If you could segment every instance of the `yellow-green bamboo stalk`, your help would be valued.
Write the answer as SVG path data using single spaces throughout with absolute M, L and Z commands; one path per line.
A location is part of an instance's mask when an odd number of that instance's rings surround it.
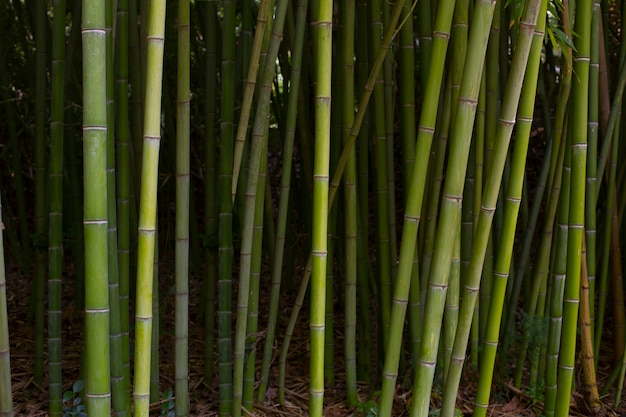
M 105 0 L 84 0 L 82 12 L 83 64 L 83 125 L 84 189 L 85 281 L 85 397 L 88 414 L 92 416 L 110 416 L 111 403 L 110 392 L 108 270 L 107 227 L 107 178 L 106 171 L 107 149 L 106 70 Z
M 455 118 L 452 123 L 450 154 L 442 199 L 440 220 L 435 242 L 433 260 L 426 298 L 423 332 L 413 390 L 414 399 L 411 405 L 411 415 L 416 416 L 428 416 L 431 390 L 433 382 L 447 288 L 453 247 L 450 243 L 456 237 L 460 224 L 462 198 L 469 151 L 489 32 L 496 2 L 488 0 L 479 2 L 475 5 L 468 44 L 468 53 L 463 70 L 463 76 Z
M 584 225 L 586 178 L 587 137 L 589 62 L 592 0 L 581 0 L 576 3 L 575 33 L 579 36 L 575 37 L 574 71 L 576 75 L 573 81 L 571 131 L 571 169 L 569 226 L 567 249 L 567 275 L 564 292 L 563 323 L 559 356 L 558 386 L 557 391 L 555 415 L 559 417 L 569 416 L 570 397 L 573 378 L 576 346 L 580 284 L 582 237 L 584 233 Z
M 411 181 L 406 205 L 398 269 L 398 274 L 394 291 L 391 315 L 391 325 L 389 337 L 389 343 L 385 350 L 385 361 L 383 371 L 383 378 L 379 411 L 379 416 L 390 416 L 392 408 L 400 356 L 402 335 L 412 275 L 412 271 L 416 248 L 417 234 L 421 213 L 429 156 L 436 120 L 450 30 L 451 27 L 455 0 L 442 0 L 439 5 L 434 31 L 433 48 L 428 79 L 422 112 L 420 116 L 420 125 L 416 142 L 415 161 L 413 167 Z
M 329 209 L 330 130 L 332 50 L 332 30 L 333 4 L 332 0 L 319 0 L 319 15 L 313 17 L 317 30 L 317 44 L 315 60 L 317 80 L 315 106 L 315 141 L 314 164 L 313 205 L 312 259 L 310 327 L 311 329 L 310 340 L 311 349 L 309 395 L 309 416 L 314 417 L 321 417 L 323 409 L 324 381 L 324 329 L 326 288 L 325 284 L 327 265 L 327 224 Z
M 150 3 L 148 23 L 147 65 L 144 127 L 142 152 L 141 185 L 138 228 L 139 232 L 138 245 L 136 315 L 135 326 L 136 335 L 135 352 L 134 400 L 134 414 L 139 417 L 149 416 L 150 371 L 152 320 L 153 277 L 156 239 L 156 205 L 158 174 L 158 163 L 161 134 L 161 93 L 163 70 L 163 57 L 165 38 L 165 1 L 158 0 Z

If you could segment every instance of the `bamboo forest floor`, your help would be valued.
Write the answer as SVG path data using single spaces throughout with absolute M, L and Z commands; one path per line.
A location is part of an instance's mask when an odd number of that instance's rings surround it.
M 48 404 L 47 380 L 40 387 L 35 384 L 33 378 L 33 348 L 34 332 L 32 322 L 26 316 L 29 296 L 30 284 L 16 269 L 9 267 L 7 283 L 8 293 L 15 416 L 46 416 Z M 286 388 L 286 400 L 284 405 L 278 405 L 277 381 L 278 374 L 276 350 L 265 404 L 255 404 L 254 416 L 306 416 L 308 404 L 308 323 L 302 313 L 295 331 L 288 358 Z M 195 316 L 199 302 L 199 285 L 195 279 L 191 287 L 190 328 L 189 348 L 191 416 L 214 416 L 218 414 L 218 388 L 216 379 L 209 387 L 202 382 L 203 362 L 203 331 Z M 335 385 L 327 387 L 325 394 L 325 417 L 375 416 L 376 392 L 372 393 L 365 384 L 359 384 L 360 400 L 371 406 L 371 411 L 346 407 L 343 402 L 345 397 L 342 352 L 341 317 L 337 316 L 335 325 L 338 333 L 335 349 L 336 354 Z M 66 290 L 64 298 L 63 369 L 64 390 L 69 390 L 79 376 L 81 336 L 80 331 L 83 314 L 74 308 L 72 290 Z M 492 395 L 492 402 L 488 416 L 541 416 L 541 401 L 533 401 L 527 392 L 515 390 L 511 383 L 496 375 Z M 174 388 L 174 337 L 171 331 L 162 331 L 160 351 L 160 384 L 162 393 Z M 173 317 L 174 305 L 172 269 L 173 261 L 168 267 L 167 262 L 160 268 L 162 275 L 160 305 L 163 329 L 173 329 Z M 470 370 L 466 374 L 457 401 L 457 407 L 465 415 L 471 415 L 477 379 L 476 373 Z M 394 411 L 394 416 L 407 416 L 411 396 L 410 383 L 398 385 Z M 626 416 L 626 398 L 622 398 L 619 410 L 612 410 L 615 389 L 602 400 L 606 406 L 599 416 Z M 295 291 L 286 291 L 280 309 L 280 324 L 282 332 L 290 314 Z M 607 365 L 611 351 L 610 346 L 603 346 L 598 377 L 600 381 L 605 381 L 611 370 Z M 570 416 L 589 416 L 580 394 L 574 393 Z M 150 415 L 161 416 L 161 403 L 154 403 Z M 438 409 L 439 397 L 433 394 L 432 403 Z M 259 323 L 266 323 L 263 316 Z M 257 366 L 261 363 L 257 355 Z M 261 299 L 261 305 L 268 301 Z

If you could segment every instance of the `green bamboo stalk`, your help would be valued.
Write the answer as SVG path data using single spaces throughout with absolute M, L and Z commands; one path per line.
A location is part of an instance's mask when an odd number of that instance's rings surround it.
M 262 224 L 262 217 L 265 186 L 264 177 L 260 178 L 260 171 L 267 146 L 267 139 L 269 123 L 269 111 L 272 81 L 276 68 L 275 64 L 282 38 L 283 27 L 287 9 L 287 2 L 283 0 L 277 4 L 277 11 L 272 31 L 272 40 L 270 44 L 262 74 L 255 118 L 252 134 L 250 156 L 245 195 L 245 205 L 244 222 L 242 226 L 242 242 L 240 254 L 240 273 L 234 353 L 233 394 L 233 415 L 237 417 L 241 414 L 241 409 L 243 390 L 245 349 L 248 307 L 251 285 L 251 262 L 253 255 L 254 228 L 256 213 L 256 204 L 260 205 L 260 219 Z M 260 244 L 255 250 L 261 251 Z
M 311 349 L 309 395 L 309 415 L 313 417 L 321 417 L 323 408 L 324 380 L 324 350 L 325 304 L 326 290 L 325 286 L 327 253 L 327 224 L 329 209 L 329 191 L 331 88 L 332 50 L 332 30 L 333 2 L 329 0 L 319 0 L 319 15 L 313 18 L 317 29 L 317 45 L 315 58 L 317 75 L 315 106 L 315 139 L 314 162 L 312 254 L 311 297 L 310 326 L 311 331 L 310 338 Z
M 374 157 L 376 162 L 375 179 L 375 189 L 377 194 L 376 203 L 376 218 L 377 224 L 376 228 L 377 244 L 377 272 L 380 291 L 379 296 L 383 346 L 386 346 L 388 338 L 391 303 L 391 262 L 389 212 L 388 200 L 389 194 L 387 179 L 387 139 L 385 129 L 385 103 L 383 79 L 383 74 L 380 74 L 374 87 L 373 101 L 374 139 Z M 380 47 L 383 30 L 381 0 L 369 1 L 369 9 L 371 26 L 370 33 L 371 37 L 370 44 L 373 55 Z
M 150 4 L 148 20 L 147 64 L 144 129 L 144 136 L 142 148 L 141 181 L 139 223 L 137 279 L 135 326 L 136 335 L 135 354 L 134 399 L 134 411 L 136 416 L 147 417 L 149 413 L 151 341 L 152 325 L 153 278 L 156 243 L 156 206 L 158 174 L 158 163 L 161 133 L 161 91 L 163 71 L 163 53 L 165 37 L 165 1 L 155 1 Z
M 483 268 L 483 262 L 490 238 L 493 219 L 506 161 L 510 140 L 516 120 L 519 102 L 518 129 L 512 159 L 512 174 L 505 202 L 505 218 L 503 231 L 494 272 L 495 278 L 490 307 L 488 311 L 489 322 L 485 331 L 485 339 L 480 364 L 481 368 L 475 410 L 477 416 L 485 415 L 488 404 L 495 359 L 507 278 L 511 267 L 511 259 L 524 176 L 524 172 L 534 105 L 538 71 L 543 37 L 543 24 L 536 27 L 538 16 L 545 17 L 547 2 L 536 0 L 526 4 L 524 16 L 520 24 L 519 34 L 504 97 L 492 161 L 481 205 L 481 210 L 475 232 L 468 274 L 465 278 L 465 290 L 461 307 L 460 321 L 453 351 L 453 361 L 445 387 L 443 415 L 453 415 L 454 404 L 460 380 L 465 351 Z
M 557 229 L 552 265 L 552 280 L 550 284 L 549 313 L 549 326 L 546 356 L 544 413 L 548 416 L 554 416 L 556 407 L 557 379 L 558 360 L 561 337 L 563 306 L 563 298 L 565 283 L 567 255 L 567 235 L 569 231 L 567 225 L 569 210 L 571 171 L 571 156 L 568 135 L 564 134 L 565 143 L 560 146 L 564 147 L 564 155 L 561 184 L 559 195 L 558 212 L 556 221 Z
M 258 334 L 259 296 L 261 272 L 262 250 L 264 223 L 263 225 L 265 210 L 264 204 L 255 204 L 252 250 L 250 273 L 250 284 L 248 306 L 248 313 L 246 324 L 246 360 L 243 379 L 243 384 L 242 403 L 244 408 L 250 412 L 253 412 L 253 405 L 255 384 L 256 366 L 256 344 L 258 340 Z M 263 151 L 260 163 L 259 176 L 256 195 L 260 203 L 264 200 L 266 192 L 267 154 L 267 147 Z
M 35 226 L 33 244 L 35 250 L 33 287 L 34 295 L 34 345 L 34 381 L 38 386 L 43 382 L 44 320 L 45 290 L 47 265 L 46 260 L 48 227 L 47 222 L 46 186 L 47 182 L 46 171 L 46 139 L 45 134 L 46 112 L 45 99 L 47 62 L 46 41 L 47 17 L 45 3 L 41 0 L 36 0 L 35 5 L 35 92 L 35 149 L 34 170 L 35 204 L 34 220 Z
M 584 226 L 586 175 L 588 96 L 590 39 L 592 8 L 592 1 L 577 1 L 576 8 L 575 31 L 578 35 L 575 40 L 574 70 L 577 76 L 574 80 L 572 97 L 571 162 L 571 174 L 569 224 L 567 251 L 567 276 L 563 301 L 563 324 L 559 354 L 559 363 L 558 382 L 555 416 L 568 416 L 575 360 L 580 284 L 582 239 Z
M 161 329 L 160 323 L 161 321 L 159 293 L 160 295 L 159 282 L 159 270 L 158 265 L 159 254 L 158 245 L 155 244 L 152 277 L 153 294 L 151 306 L 152 318 L 152 322 L 150 340 L 150 377 L 149 400 L 151 404 L 160 401 L 160 374 L 159 365 L 160 361 L 159 348 L 160 333 Z M 155 242 L 159 242 L 158 235 L 158 216 L 155 226 Z
M 208 386 L 214 379 L 215 323 L 216 302 L 215 298 L 218 269 L 218 258 L 217 254 L 218 240 L 218 217 L 217 162 L 216 153 L 217 149 L 216 126 L 217 121 L 215 93 L 217 86 L 217 1 L 208 1 L 206 5 L 205 13 L 206 53 L 205 61 L 206 69 L 205 91 L 206 89 L 204 152 L 204 163 L 206 175 L 204 182 L 205 239 L 204 246 L 204 252 L 206 260 L 204 274 L 206 300 L 204 318 L 204 381 Z
M 223 5 L 222 50 L 221 87 L 222 96 L 220 113 L 221 117 L 220 136 L 219 181 L 218 187 L 219 197 L 219 234 L 218 297 L 218 332 L 219 368 L 218 374 L 220 405 L 220 416 L 230 416 L 233 410 L 232 405 L 233 388 L 232 383 L 233 374 L 232 367 L 232 342 L 231 338 L 233 246 L 233 208 L 231 188 L 232 182 L 233 164 L 232 160 L 235 112 L 235 31 L 236 3 L 232 0 L 224 0 Z
M 94 416 L 111 416 L 109 349 L 108 251 L 107 242 L 107 178 L 106 171 L 107 147 L 106 68 L 105 1 L 95 1 L 85 0 L 82 11 L 83 65 L 83 76 L 84 94 L 83 99 L 84 185 L 85 283 L 85 397 L 88 414 Z
M 394 138 L 395 124 L 394 120 L 395 110 L 394 84 L 395 73 L 392 53 L 387 55 L 383 66 L 385 119 L 386 152 L 387 200 L 389 240 L 390 278 L 393 286 L 397 272 L 397 237 L 396 214 L 396 192 L 394 164 Z M 389 2 L 382 2 L 383 18 L 383 25 L 387 27 L 389 19 Z M 391 44 L 397 48 L 398 45 Z
M 129 95 L 128 42 L 129 38 L 128 15 L 128 0 L 118 0 L 117 21 L 117 32 L 116 79 L 117 87 L 115 100 L 117 110 L 116 119 L 117 153 L 116 157 L 117 163 L 117 236 L 118 240 L 117 249 L 119 285 L 119 302 L 124 388 L 124 401 L 126 415 L 130 414 L 131 409 L 130 394 L 131 390 L 130 375 L 129 304 L 130 278 L 130 217 L 131 171 L 132 145 L 130 141 L 129 110 Z
M 434 132 L 446 54 L 455 1 L 451 0 L 441 0 L 439 7 L 434 30 L 433 49 L 425 95 L 423 109 L 421 113 L 415 152 L 416 160 L 413 166 L 412 175 L 406 204 L 397 278 L 394 293 L 391 314 L 391 325 L 389 337 L 389 344 L 385 350 L 385 359 L 379 411 L 379 415 L 388 417 L 391 413 L 401 347 L 401 341 L 414 259 L 416 251 L 416 243 L 428 163 L 428 158 Z
M 184 417 L 189 415 L 189 371 L 188 367 L 189 309 L 189 230 L 190 220 L 189 216 L 190 194 L 190 0 L 180 0 L 178 6 L 178 49 L 176 131 L 176 234 L 175 260 L 176 266 L 175 290 L 176 294 L 175 305 L 175 376 L 176 416 Z
M 260 63 L 260 57 L 268 19 L 270 2 L 269 0 L 262 0 L 259 5 L 255 34 L 253 41 L 244 94 L 240 116 L 235 141 L 234 158 L 234 162 L 232 178 L 232 190 L 233 202 L 237 191 L 237 187 L 246 137 L 248 132 L 248 124 L 258 75 L 257 75 Z
M 376 343 L 375 338 L 371 337 L 370 322 L 365 317 L 370 315 L 371 294 L 369 289 L 368 280 L 371 263 L 369 253 L 369 229 L 363 220 L 369 217 L 369 170 L 370 114 L 367 105 L 360 130 L 359 128 L 357 143 L 357 189 L 359 218 L 357 218 L 357 250 L 359 275 L 358 276 L 358 287 L 359 307 L 362 316 L 360 330 L 363 343 L 359 343 L 359 376 L 373 382 L 376 371 L 377 361 L 371 359 L 377 353 L 371 350 L 372 344 Z M 355 47 L 356 59 L 355 65 L 356 79 L 356 90 L 365 92 L 371 60 L 368 42 L 357 42 Z M 356 7 L 356 39 L 369 39 L 368 0 L 357 0 Z M 360 100 L 359 95 L 356 100 Z
M 280 294 L 281 275 L 283 264 L 287 223 L 287 215 L 289 203 L 294 139 L 296 131 L 296 113 L 298 108 L 297 103 L 300 86 L 301 67 L 308 0 L 299 0 L 296 9 L 297 16 L 296 27 L 296 34 L 292 51 L 289 99 L 286 122 L 280 190 L 280 197 L 278 209 L 275 256 L 272 265 L 271 292 L 269 304 L 269 312 L 267 333 L 264 344 L 263 358 L 258 395 L 259 402 L 263 402 L 266 394 L 277 322 Z
M 390 22 L 375 60 L 366 85 L 357 107 L 358 110 L 355 116 L 355 120 L 350 129 L 349 140 L 345 145 L 330 184 L 328 200 L 331 207 L 334 200 L 347 162 L 350 150 L 353 147 L 366 114 L 367 105 L 371 96 L 375 81 L 381 68 L 384 57 L 396 32 L 396 25 L 399 19 L 404 4 L 404 0 L 398 0 L 391 14 Z M 286 332 L 280 356 L 279 377 L 279 396 L 284 402 L 284 391 L 285 365 L 289 344 L 300 308 L 301 308 L 311 274 L 312 254 L 310 254 L 305 267 L 299 290 L 294 303 L 294 308 Z
M 4 246 L 1 227 L 0 230 L 0 415 L 4 417 L 13 417 L 13 409 L 12 388 L 11 375 L 10 352 L 8 318 L 7 306 L 6 287 L 5 265 L 4 258 Z M 0 201 L 0 219 L 1 217 L 2 205 Z
M 52 61 L 52 72 L 51 76 L 52 90 L 50 141 L 50 175 L 49 179 L 50 193 L 49 225 L 48 272 L 48 364 L 49 378 L 50 416 L 57 417 L 62 415 L 62 365 L 61 361 L 62 347 L 61 331 L 62 323 L 62 288 L 63 242 L 62 222 L 63 216 L 63 147 L 65 83 L 65 0 L 54 2 Z
M 115 114 L 114 102 L 115 88 L 115 79 L 113 59 L 114 31 L 113 14 L 114 10 L 113 1 L 105 0 L 106 51 L 106 95 L 107 117 L 107 141 L 106 146 L 107 158 L 107 226 L 109 314 L 110 362 L 112 404 L 115 415 L 125 414 L 127 408 L 125 396 L 120 307 L 120 294 L 117 237 L 117 206 L 116 173 Z
M 358 248 L 357 233 L 357 191 L 356 150 L 352 148 L 346 167 L 344 182 L 345 250 L 345 301 L 344 350 L 346 381 L 346 393 L 348 406 L 354 406 L 358 403 L 357 386 L 356 332 L 357 322 L 357 252 Z M 348 140 L 350 127 L 354 120 L 354 104 L 355 100 L 354 85 L 355 27 L 356 17 L 354 0 L 344 1 L 342 9 L 341 62 L 343 73 L 343 79 L 341 91 L 343 139 L 344 143 Z
M 589 303 L 590 325 L 590 333 L 594 335 L 595 301 L 596 256 L 596 188 L 598 187 L 596 171 L 597 167 L 597 141 L 599 130 L 599 58 L 600 48 L 599 41 L 600 33 L 599 29 L 600 13 L 600 0 L 594 0 L 593 5 L 593 12 L 591 26 L 589 79 L 589 87 L 590 91 L 589 102 L 587 175 L 587 188 L 585 210 L 585 238 L 587 279 L 589 284 L 589 295 L 587 299 Z
M 399 77 L 398 83 L 403 86 L 399 91 L 399 117 L 402 152 L 404 158 L 403 165 L 403 185 L 408 187 L 412 168 L 415 157 L 416 118 L 415 107 L 415 86 L 416 82 L 414 77 L 415 67 L 415 46 L 413 24 L 413 19 L 409 18 L 405 22 L 402 27 L 400 33 L 400 44 L 398 53 Z M 412 12 L 410 3 L 405 3 L 404 10 L 407 15 Z M 424 45 L 420 45 L 419 51 L 421 52 Z
M 481 1 L 475 6 L 468 44 L 469 53 L 466 59 L 456 115 L 452 127 L 450 152 L 441 208 L 441 215 L 434 248 L 434 260 L 429 279 L 426 301 L 422 340 L 414 384 L 414 400 L 411 405 L 411 415 L 428 416 L 430 394 L 433 381 L 447 287 L 453 246 L 448 243 L 456 237 L 460 224 L 461 204 L 470 145 L 482 72 L 495 1 Z
M 535 285 L 540 285 L 541 280 L 547 277 L 549 266 L 550 247 L 552 240 L 552 233 L 561 186 L 561 181 L 556 181 L 557 172 L 562 171 L 562 164 L 556 160 L 563 160 L 564 155 L 560 150 L 565 144 L 564 128 L 566 121 L 566 114 L 569 107 L 569 99 L 571 87 L 572 71 L 572 52 L 570 48 L 564 48 L 562 58 L 562 74 L 556 108 L 552 144 L 553 148 L 550 157 L 550 165 L 547 184 L 549 191 L 547 198 L 550 202 L 548 207 L 553 207 L 554 211 L 553 215 L 546 217 L 544 231 L 540 245 L 543 250 L 538 251 L 539 258 L 536 263 L 535 274 Z M 515 314 L 524 275 L 519 273 L 515 278 L 514 286 L 509 299 L 509 308 L 505 329 L 513 329 Z M 571 29 L 569 25 L 569 13 L 567 4 L 568 0 L 564 0 L 561 19 L 566 36 L 571 36 Z M 514 332 L 508 331 L 503 344 L 505 350 L 512 341 Z M 516 381 L 521 381 L 521 368 L 517 367 Z M 517 358 L 523 362 L 525 355 L 521 355 Z

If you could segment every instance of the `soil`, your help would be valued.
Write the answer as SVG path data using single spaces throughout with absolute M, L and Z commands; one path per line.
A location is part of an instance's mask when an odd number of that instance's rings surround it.
M 10 324 L 11 360 L 13 376 L 14 408 L 16 416 L 46 416 L 48 407 L 47 378 L 39 387 L 33 380 L 33 354 L 34 334 L 32 322 L 26 315 L 31 284 L 15 267 L 9 266 L 7 272 L 7 292 Z M 278 373 L 277 362 L 278 348 L 275 349 L 275 356 L 265 403 L 254 405 L 253 416 L 306 416 L 308 407 L 308 323 L 302 313 L 292 341 L 288 359 L 285 401 L 283 405 L 278 404 L 277 383 Z M 189 372 L 191 416 L 218 416 L 218 388 L 216 380 L 209 386 L 203 383 L 203 324 L 196 321 L 200 287 L 192 277 L 189 334 Z M 364 407 L 348 408 L 345 404 L 345 390 L 343 368 L 341 330 L 336 340 L 335 385 L 326 387 L 324 415 L 328 417 L 361 416 L 375 416 L 376 393 L 363 383 L 359 383 L 359 395 Z M 63 323 L 63 372 L 64 390 L 70 390 L 74 382 L 79 378 L 82 312 L 74 309 L 72 285 L 65 285 Z M 494 383 L 488 416 L 541 416 L 542 402 L 533 400 L 526 392 L 515 389 L 510 382 L 501 378 Z M 173 289 L 173 253 L 168 253 L 167 257 L 161 256 L 161 288 L 160 305 L 163 329 L 172 329 L 174 305 Z M 174 337 L 170 332 L 162 331 L 160 349 L 160 385 L 163 399 L 174 386 Z M 476 387 L 477 374 L 468 369 L 459 392 L 456 408 L 465 415 L 471 415 Z M 411 398 L 410 384 L 398 384 L 393 416 L 407 416 Z M 603 400 L 604 407 L 599 416 L 626 416 L 626 400 L 623 396 L 618 410 L 612 410 L 615 388 Z M 602 349 L 598 378 L 602 387 L 610 372 L 612 354 L 608 346 Z M 281 301 L 280 315 L 281 331 L 291 312 L 296 291 L 286 291 Z M 590 416 L 581 394 L 574 392 L 570 416 Z M 163 400 L 151 405 L 151 415 L 161 415 Z M 439 407 L 440 397 L 433 393 L 432 400 L 433 409 Z M 336 327 L 340 329 L 341 316 L 337 314 Z M 268 295 L 262 292 L 261 306 Z M 259 322 L 262 328 L 266 319 L 262 316 Z M 260 363 L 257 356 L 257 377 Z

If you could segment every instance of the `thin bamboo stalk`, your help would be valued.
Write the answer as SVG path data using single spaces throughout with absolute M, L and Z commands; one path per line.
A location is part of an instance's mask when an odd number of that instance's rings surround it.
M 2 231 L 0 228 L 0 414 L 4 417 L 13 417 L 13 403 L 11 373 L 8 315 L 7 303 L 4 252 L 4 245 L 2 235 Z M 0 219 L 1 217 L 2 205 L 0 201 Z
M 577 1 L 576 6 L 575 32 L 578 35 L 575 40 L 574 70 L 576 74 L 573 84 L 572 100 L 571 159 L 571 172 L 569 226 L 567 249 L 567 276 L 563 301 L 563 325 L 559 355 L 558 387 L 557 392 L 555 415 L 564 417 L 569 415 L 570 398 L 574 369 L 576 346 L 580 284 L 582 239 L 584 227 L 586 176 L 587 140 L 588 97 L 590 38 L 592 10 L 592 0 Z
M 321 417 L 323 409 L 324 379 L 324 349 L 325 303 L 326 291 L 325 282 L 327 266 L 327 224 L 329 209 L 329 190 L 331 91 L 332 45 L 332 28 L 333 6 L 332 0 L 319 0 L 319 15 L 313 17 L 317 29 L 316 68 L 317 72 L 316 76 L 315 121 L 314 177 L 313 192 L 312 272 L 311 279 L 310 343 L 311 349 L 309 395 L 309 415 L 313 417 Z
M 189 269 L 190 187 L 190 0 L 180 0 L 178 6 L 178 51 L 176 125 L 176 220 L 175 233 L 176 237 L 175 250 L 176 277 L 175 282 L 175 334 L 176 338 L 175 347 L 175 391 L 176 401 L 175 408 L 177 417 L 189 416 L 189 359 L 188 354 L 189 334 Z
M 278 211 L 278 222 L 276 230 L 276 245 L 274 261 L 272 265 L 271 292 L 269 306 L 269 313 L 267 333 L 264 345 L 263 359 L 260 382 L 258 392 L 258 398 L 261 403 L 265 397 L 269 376 L 270 364 L 276 331 L 280 294 L 280 287 L 285 245 L 285 237 L 287 225 L 287 215 L 289 203 L 293 149 L 296 130 L 296 120 L 297 102 L 299 94 L 301 76 L 301 64 L 303 51 L 305 26 L 308 0 L 299 0 L 296 9 L 296 34 L 294 42 L 294 49 L 292 50 L 290 88 L 285 133 L 280 190 L 281 190 Z
M 414 383 L 414 400 L 411 405 L 411 415 L 416 416 L 428 416 L 430 395 L 433 382 L 447 288 L 453 247 L 449 242 L 456 237 L 460 223 L 462 196 L 478 96 L 495 1 L 479 1 L 474 9 L 468 44 L 468 54 L 465 62 L 456 116 L 452 124 L 450 152 L 446 180 L 443 191 L 440 220 L 434 248 L 433 264 L 429 279 L 426 300 L 422 341 Z
M 153 280 L 156 243 L 156 205 L 158 174 L 158 166 L 161 132 L 161 93 L 163 70 L 163 57 L 165 37 L 165 1 L 155 1 L 150 4 L 148 23 L 147 65 L 144 128 L 144 136 L 142 149 L 141 180 L 138 249 L 136 311 L 135 329 L 136 333 L 134 391 L 134 414 L 139 417 L 147 417 L 149 413 L 150 371 L 152 322 Z
M 401 341 L 412 275 L 413 262 L 416 251 L 417 234 L 421 213 L 429 154 L 435 126 L 444 66 L 454 8 L 455 0 L 441 0 L 435 24 L 432 57 L 422 112 L 420 116 L 420 125 L 416 142 L 415 155 L 417 159 L 413 166 L 412 174 L 405 212 L 398 269 L 398 274 L 394 291 L 390 323 L 389 345 L 385 348 L 385 358 L 379 412 L 379 416 L 390 416 L 393 403 L 394 392 L 401 347 Z
M 50 191 L 49 227 L 48 270 L 48 362 L 49 378 L 50 416 L 57 417 L 62 415 L 62 364 L 61 360 L 62 348 L 61 334 L 63 243 L 62 221 L 63 217 L 63 157 L 65 81 L 65 0 L 54 2 L 52 61 L 52 72 L 51 76 L 52 90 L 50 141 L 50 175 L 49 179 Z
M 35 5 L 35 102 L 35 147 L 34 170 L 35 202 L 34 220 L 35 226 L 33 244 L 35 250 L 34 259 L 34 278 L 33 282 L 34 300 L 34 382 L 39 385 L 43 382 L 44 320 L 45 291 L 47 264 L 46 260 L 48 225 L 46 187 L 47 182 L 46 171 L 46 135 L 45 131 L 46 115 L 45 97 L 47 65 L 46 46 L 47 15 L 44 0 L 36 0 Z

